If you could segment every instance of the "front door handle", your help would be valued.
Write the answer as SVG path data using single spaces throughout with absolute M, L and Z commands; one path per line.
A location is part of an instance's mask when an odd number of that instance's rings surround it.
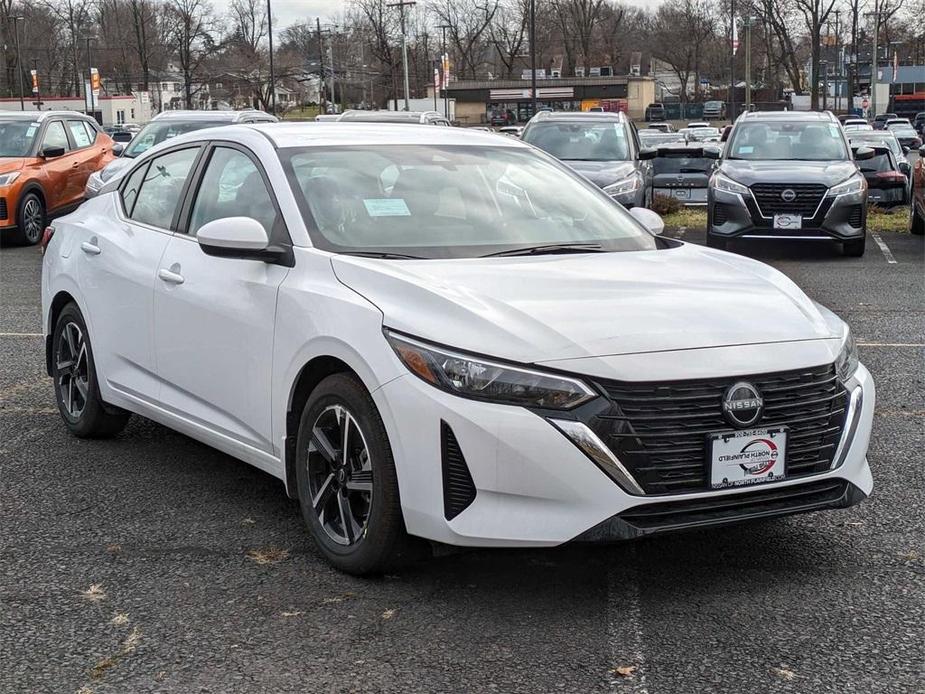
M 184 283 L 184 277 L 177 272 L 175 272 L 171 269 L 161 268 L 158 273 L 159 278 L 165 282 L 178 285 Z M 174 265 L 173 268 L 179 269 L 179 266 Z
M 81 250 L 89 255 L 98 255 L 101 253 L 101 249 L 93 243 L 89 242 L 81 242 Z

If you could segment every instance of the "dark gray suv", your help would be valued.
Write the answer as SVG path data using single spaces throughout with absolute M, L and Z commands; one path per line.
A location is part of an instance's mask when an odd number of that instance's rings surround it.
M 623 113 L 553 112 L 540 112 L 529 121 L 522 134 L 522 140 L 546 151 L 589 179 L 627 208 L 648 207 L 651 201 L 652 168 L 650 160 L 657 154 L 654 150 L 642 150 L 635 127 Z
M 872 158 L 874 151 L 865 147 L 859 148 L 853 155 L 839 122 L 830 113 L 754 112 L 740 115 L 731 131 L 718 168 L 711 178 L 708 193 L 708 246 L 724 249 L 730 239 L 742 237 L 805 238 L 828 238 L 840 241 L 845 255 L 860 256 L 864 254 L 866 233 L 867 184 L 854 161 Z

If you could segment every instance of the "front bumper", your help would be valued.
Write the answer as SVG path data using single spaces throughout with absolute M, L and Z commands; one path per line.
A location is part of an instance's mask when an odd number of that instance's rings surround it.
M 812 217 L 803 216 L 801 230 L 781 230 L 773 228 L 773 215 L 763 214 L 753 196 L 726 192 L 710 187 L 708 195 L 708 230 L 711 235 L 728 238 L 748 237 L 778 237 L 782 238 L 829 237 L 838 240 L 850 240 L 863 237 L 866 231 L 867 209 L 867 192 L 823 198 Z
M 873 485 L 866 455 L 872 425 L 875 393 L 871 377 L 862 365 L 848 387 L 862 394 L 853 427 L 846 424 L 840 466 L 827 472 L 749 488 L 672 494 L 646 495 L 628 492 L 543 416 L 523 408 L 472 401 L 441 392 L 410 374 L 391 381 L 372 393 L 388 432 L 396 466 L 405 525 L 411 534 L 452 545 L 494 547 L 554 546 L 573 540 L 628 538 L 666 530 L 723 524 L 753 518 L 848 506 L 870 494 Z M 443 466 L 448 427 L 470 476 L 473 495 L 462 510 L 454 514 L 447 513 L 448 490 Z M 777 495 L 791 498 L 808 497 L 822 483 L 841 491 L 792 505 L 757 495 Z M 682 521 L 659 524 L 639 519 L 665 509 L 674 514 L 682 514 Z M 723 508 L 718 513 L 686 508 L 690 504 Z

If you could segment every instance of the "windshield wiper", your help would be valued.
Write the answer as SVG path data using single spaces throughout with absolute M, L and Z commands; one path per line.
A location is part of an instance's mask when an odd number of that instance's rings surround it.
M 565 253 L 577 253 L 604 252 L 603 247 L 599 244 L 592 243 L 572 244 L 564 243 L 562 244 L 549 244 L 518 248 L 488 254 L 481 257 L 520 256 Z
M 389 252 L 367 251 L 352 251 L 343 253 L 343 255 L 362 257 L 386 259 L 426 259 L 420 256 Z

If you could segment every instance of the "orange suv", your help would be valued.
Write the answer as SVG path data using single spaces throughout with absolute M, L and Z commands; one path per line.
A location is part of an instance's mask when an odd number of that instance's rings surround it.
M 919 236 L 925 234 L 925 144 L 918 150 L 919 154 L 913 172 L 913 188 L 910 232 Z
M 82 202 L 87 178 L 114 158 L 113 141 L 99 127 L 94 119 L 76 112 L 8 112 L 0 114 L 0 234 L 19 244 L 33 245 L 40 242 L 48 217 L 70 211 Z

